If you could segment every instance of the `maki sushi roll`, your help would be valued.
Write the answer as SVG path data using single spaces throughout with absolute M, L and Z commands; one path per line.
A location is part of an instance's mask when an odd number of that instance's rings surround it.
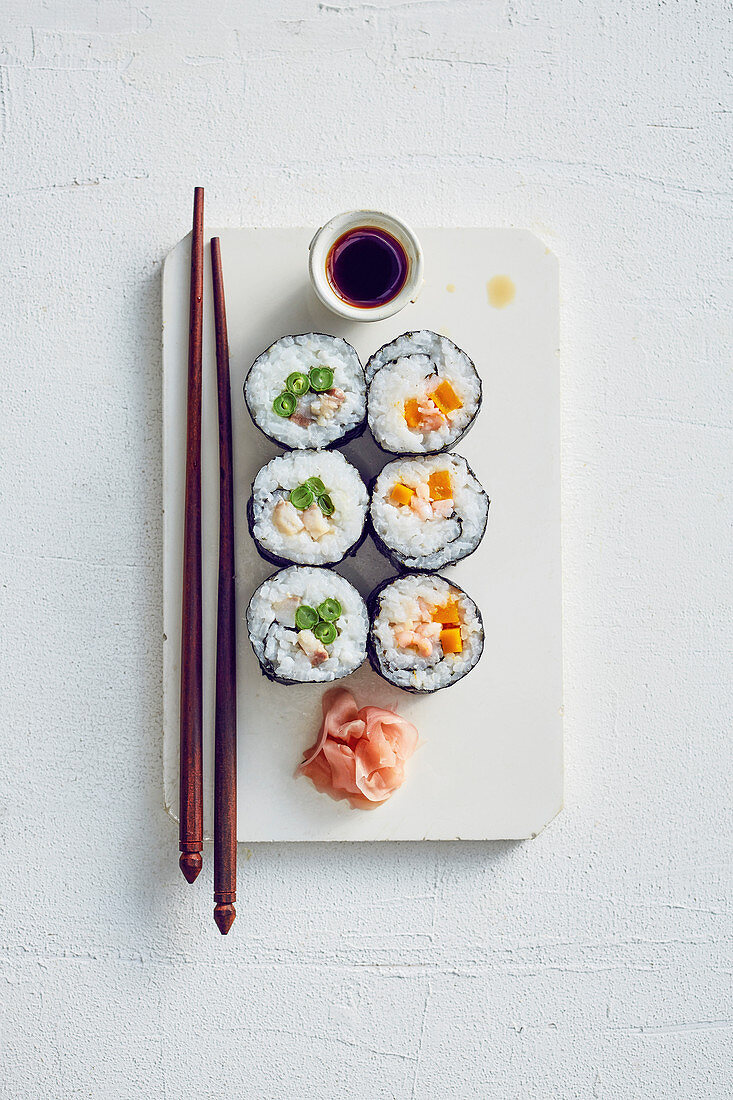
M 368 423 L 377 444 L 386 452 L 402 454 L 437 453 L 454 446 L 472 425 L 481 403 L 481 381 L 473 363 L 466 353 L 445 337 L 427 330 L 404 334 L 383 347 L 370 358 L 366 367 L 368 391 Z
M 244 386 L 245 400 L 253 422 L 270 439 L 288 449 L 320 449 L 343 444 L 361 434 L 365 428 L 366 406 L 364 373 L 356 351 L 343 339 L 319 333 L 283 336 L 259 355 L 248 372 Z
M 376 672 L 393 685 L 413 693 L 431 693 L 456 683 L 476 665 L 483 651 L 484 637 L 481 615 L 475 603 L 461 588 L 438 575 L 410 574 L 383 582 L 369 598 L 370 626 L 368 649 L 370 661 Z
M 307 451 L 292 451 L 274 458 L 260 469 L 253 483 L 247 514 L 250 531 L 261 555 L 274 564 L 330 565 L 341 561 L 355 550 L 364 538 L 367 507 L 367 490 L 357 470 L 338 452 Z
M 368 618 L 365 603 L 355 588 L 341 576 L 327 569 L 294 566 L 275 573 L 262 583 L 250 600 L 246 617 L 250 641 L 263 673 L 269 679 L 281 684 L 324 683 L 345 677 L 359 667 L 365 659 Z
M 404 570 L 434 571 L 468 556 L 478 547 L 486 528 L 490 500 L 464 458 L 456 453 L 421 457 L 406 457 L 387 463 L 373 484 L 370 508 L 371 529 L 377 546 L 392 562 L 396 568 Z

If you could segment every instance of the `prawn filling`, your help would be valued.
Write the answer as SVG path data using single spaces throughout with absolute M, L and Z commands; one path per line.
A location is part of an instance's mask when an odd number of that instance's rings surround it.
M 248 373 L 244 388 L 245 400 L 254 423 L 269 438 L 290 449 L 325 448 L 346 442 L 363 431 L 366 411 L 365 381 L 362 367 L 356 352 L 344 339 L 318 333 L 282 337 L 258 356 Z
M 466 460 L 456 453 L 397 459 L 385 466 L 374 483 L 370 507 L 370 521 L 377 545 L 398 568 L 433 571 L 464 558 L 478 547 L 486 528 L 490 500 Z
M 294 451 L 273 459 L 260 470 L 254 481 L 247 511 L 250 531 L 261 555 L 275 564 L 298 564 L 329 565 L 339 562 L 357 547 L 364 535 L 368 495 L 365 485 L 356 469 L 338 452 Z
M 437 453 L 453 445 L 471 427 L 479 408 L 481 397 L 481 383 L 473 363 L 465 353 L 445 337 L 426 331 L 406 334 L 380 350 L 367 362 L 368 400 L 368 422 L 376 441 L 383 450 L 395 453 Z
M 483 628 L 478 608 L 465 592 L 442 577 L 407 575 L 380 587 L 370 599 L 372 621 L 370 630 L 369 651 L 373 667 L 388 681 L 409 691 L 430 692 L 449 686 L 460 679 L 476 665 L 483 649 Z
M 332 570 L 293 566 L 271 576 L 255 591 L 247 610 L 247 625 L 251 644 L 264 674 L 274 681 L 287 684 L 331 681 L 346 676 L 361 665 L 365 657 L 368 618 L 364 601 L 352 585 Z

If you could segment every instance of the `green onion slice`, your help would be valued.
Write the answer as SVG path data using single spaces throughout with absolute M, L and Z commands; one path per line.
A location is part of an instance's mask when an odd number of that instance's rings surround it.
M 325 392 L 332 388 L 334 375 L 332 370 L 327 367 L 315 367 L 310 370 L 309 375 L 310 385 L 313 390 L 318 393 Z
M 296 408 L 297 402 L 296 397 L 291 393 L 285 391 L 278 395 L 273 402 L 273 409 L 277 415 L 284 418 L 288 418 L 292 415 Z
M 319 620 L 317 611 L 308 605 L 300 605 L 295 613 L 295 625 L 300 630 L 313 630 L 317 625 Z
M 313 632 L 317 639 L 325 645 L 328 645 L 335 641 L 338 632 L 334 623 L 321 621 L 316 624 L 313 628 Z
M 291 491 L 290 496 L 290 501 L 294 507 L 300 510 L 305 510 L 314 502 L 314 495 L 312 491 L 306 484 L 302 484 Z
M 317 477 L 310 477 L 304 483 L 304 485 L 310 488 L 316 497 L 317 497 L 325 493 L 325 487 L 321 479 Z
M 287 377 L 285 385 L 287 390 L 291 393 L 298 397 L 302 396 L 308 392 L 310 386 L 309 377 L 300 372 L 293 372 Z
M 338 600 L 334 598 L 327 598 L 317 607 L 318 616 L 325 622 L 335 622 L 341 616 L 342 608 Z
M 333 514 L 335 510 L 335 507 L 329 494 L 324 493 L 318 497 L 317 501 L 320 509 L 325 516 L 329 516 Z

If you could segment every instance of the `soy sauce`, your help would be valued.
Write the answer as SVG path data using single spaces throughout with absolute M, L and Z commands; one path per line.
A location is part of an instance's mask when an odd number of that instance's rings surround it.
M 379 228 L 364 226 L 347 231 L 332 246 L 327 256 L 326 273 L 331 285 L 340 298 L 348 304 L 364 308 L 377 307 L 393 300 L 404 287 L 408 272 L 408 260 L 405 250 L 398 240 L 389 233 Z

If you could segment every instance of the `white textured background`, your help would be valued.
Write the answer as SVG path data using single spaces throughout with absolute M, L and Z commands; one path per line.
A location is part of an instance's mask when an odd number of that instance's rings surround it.
M 730 374 L 731 110 L 725 52 L 733 16 L 729 2 L 378 0 L 123 3 L 118 0 L 5 0 L 0 18 L 1 557 L 2 931 L 0 939 L 1 1097 L 15 1100 L 77 1097 L 450 1098 L 713 1099 L 731 1096 L 730 819 L 726 801 L 730 770 Z M 520 844 L 256 847 L 240 856 L 238 920 L 225 940 L 211 922 L 211 858 L 194 888 L 177 871 L 177 832 L 161 807 L 160 269 L 163 255 L 189 228 L 193 184 L 205 184 L 209 224 L 316 224 L 338 210 L 361 204 L 389 208 L 418 224 L 518 225 L 534 229 L 560 257 L 562 279 L 566 629 L 567 811 L 535 842 Z

